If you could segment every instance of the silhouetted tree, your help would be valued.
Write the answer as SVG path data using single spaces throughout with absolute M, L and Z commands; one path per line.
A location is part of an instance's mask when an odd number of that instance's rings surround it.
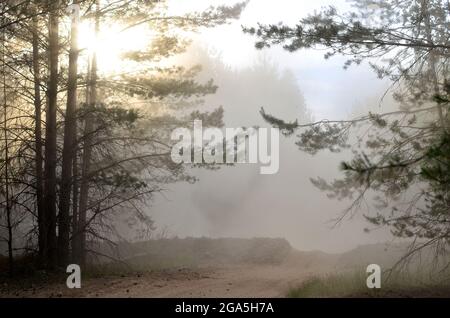
M 20 1 L 5 1 L 0 4 L 2 18 L 0 29 L 5 36 L 3 43 L 3 72 L 8 82 L 8 111 L 2 125 L 4 134 L 1 153 L 8 157 L 2 168 L 2 189 L 12 190 L 2 196 L 12 229 L 21 224 L 28 250 L 37 248 L 41 265 L 50 269 L 66 265 L 70 259 L 83 264 L 94 240 L 109 241 L 115 236 L 115 223 L 122 221 L 152 227 L 151 219 L 143 208 L 155 193 L 162 190 L 162 184 L 180 181 L 194 181 L 182 168 L 170 160 L 170 130 L 181 125 L 188 125 L 196 115 L 211 123 L 220 124 L 223 114 L 223 108 L 207 113 L 195 112 L 186 105 L 199 105 L 201 96 L 214 93 L 217 88 L 212 81 L 198 83 L 196 78 L 201 68 L 161 67 L 155 66 L 157 62 L 185 51 L 189 42 L 174 30 L 193 31 L 201 27 L 213 27 L 237 18 L 245 6 L 245 2 L 230 6 L 221 6 L 180 16 L 169 16 L 163 1 L 94 1 L 79 0 L 69 7 L 69 1 Z M 69 35 L 60 27 L 67 19 L 67 9 L 80 7 L 81 19 L 95 21 L 97 32 L 101 32 L 102 24 L 115 23 L 127 30 L 137 26 L 148 25 L 156 35 L 148 49 L 141 52 L 126 52 L 123 58 L 138 66 L 139 72 L 118 74 L 113 77 L 97 72 L 97 56 L 77 47 L 77 19 L 72 20 Z M 79 60 L 90 60 L 87 72 L 79 67 Z M 45 102 L 45 120 L 40 119 Z

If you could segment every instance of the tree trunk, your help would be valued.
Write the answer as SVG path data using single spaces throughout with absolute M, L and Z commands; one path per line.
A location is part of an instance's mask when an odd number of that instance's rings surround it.
M 3 71 L 3 102 L 4 142 L 5 151 L 4 152 L 4 170 L 5 202 L 5 207 L 7 226 L 8 236 L 7 243 L 8 249 L 8 253 L 9 275 L 12 276 L 13 274 L 13 247 L 12 243 L 13 237 L 12 227 L 11 212 L 11 205 L 9 192 L 10 188 L 9 179 L 9 160 L 8 121 L 8 117 L 7 113 L 8 109 L 8 105 L 6 83 L 6 42 L 5 29 L 2 33 L 2 49 Z
M 58 77 L 59 43 L 59 18 L 58 16 L 59 0 L 49 0 L 48 3 L 50 9 L 49 18 L 49 69 L 48 98 L 46 114 L 46 128 L 45 151 L 45 200 L 47 235 L 47 264 L 49 268 L 55 268 L 57 265 L 57 249 L 56 226 L 56 181 L 57 145 L 56 132 L 57 124 L 56 119 L 57 111 Z
M 79 245 L 77 244 L 78 224 L 79 220 L 78 219 L 78 209 L 79 189 L 78 176 L 79 178 L 78 163 L 78 159 L 77 150 L 76 148 L 73 160 L 73 168 L 72 177 L 73 181 L 72 188 L 72 233 L 71 241 L 72 257 L 72 263 L 77 263 L 79 258 Z M 77 127 L 75 127 L 75 134 L 77 130 Z
M 78 59 L 79 54 L 78 43 L 78 10 L 74 7 L 71 25 L 71 33 L 69 59 L 68 88 L 67 95 L 67 103 L 64 126 L 64 140 L 62 158 L 62 166 L 59 205 L 59 221 L 58 250 L 58 260 L 60 266 L 67 266 L 69 259 L 70 220 L 69 214 L 72 185 L 72 176 L 73 162 L 75 153 L 76 141 L 76 115 L 77 93 Z M 78 6 L 78 1 L 73 2 L 73 6 Z
M 38 236 L 39 258 L 39 263 L 42 267 L 47 257 L 46 252 L 47 247 L 46 240 L 46 236 L 45 213 L 43 205 L 43 170 L 42 163 L 43 165 L 42 146 L 42 123 L 41 119 L 42 113 L 41 90 L 40 87 L 41 83 L 40 76 L 39 39 L 38 32 L 39 28 L 37 15 L 32 20 L 32 28 L 33 36 L 32 40 L 33 58 L 34 94 L 35 120 L 35 159 L 36 187 L 36 200 L 38 219 Z
M 92 153 L 94 125 L 93 111 L 97 101 L 97 53 L 93 51 L 92 62 L 90 73 L 88 87 L 88 100 L 87 107 L 88 107 L 85 120 L 84 137 L 84 144 L 83 151 L 80 192 L 79 213 L 79 225 L 78 225 L 80 245 L 80 266 L 84 266 L 86 263 L 86 247 L 87 209 L 89 194 L 89 187 Z M 99 3 L 98 0 L 96 2 L 96 10 L 95 33 L 98 36 L 99 28 Z
M 83 243 L 81 243 L 84 224 L 86 221 L 86 216 L 82 216 L 79 208 L 80 196 L 80 186 L 78 181 L 79 179 L 79 173 L 78 158 L 76 153 L 73 163 L 73 174 L 74 178 L 73 191 L 73 205 L 72 210 L 73 216 L 72 223 L 72 261 L 77 264 L 81 265 L 82 253 L 81 248 Z M 86 78 L 85 105 L 89 105 L 90 95 L 91 62 L 88 57 L 87 73 Z M 83 149 L 82 160 L 83 165 L 85 155 Z M 82 172 L 84 167 L 81 167 Z

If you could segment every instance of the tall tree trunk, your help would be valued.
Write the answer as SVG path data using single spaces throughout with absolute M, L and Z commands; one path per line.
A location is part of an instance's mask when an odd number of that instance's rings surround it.
M 86 222 L 86 215 L 82 216 L 82 214 L 79 208 L 81 188 L 79 182 L 79 173 L 78 158 L 76 153 L 73 163 L 73 174 L 74 178 L 73 191 L 73 203 L 72 212 L 75 213 L 72 222 L 73 222 L 72 227 L 73 232 L 72 235 L 72 259 L 74 263 L 81 265 L 82 253 L 82 239 L 84 223 Z M 90 95 L 91 61 L 88 57 L 87 73 L 86 78 L 85 101 L 85 105 L 90 105 Z M 83 149 L 82 160 L 82 165 L 84 161 L 84 151 Z M 83 165 L 81 169 L 83 172 Z
M 38 234 L 39 256 L 39 261 L 40 265 L 44 264 L 47 257 L 46 252 L 47 248 L 46 239 L 45 211 L 43 204 L 43 170 L 42 163 L 43 165 L 42 146 L 42 123 L 41 119 L 42 113 L 41 90 L 40 88 L 41 82 L 40 76 L 39 39 L 38 31 L 39 29 L 37 15 L 32 20 L 32 30 L 33 36 L 32 40 L 33 58 L 34 94 L 35 120 L 35 159 L 36 187 L 36 199 L 38 219 Z
M 9 155 L 8 128 L 8 117 L 7 113 L 8 109 L 7 99 L 6 76 L 6 36 L 5 34 L 6 30 L 3 30 L 2 35 L 2 49 L 3 71 L 3 102 L 4 144 L 5 149 L 4 154 L 4 170 L 5 202 L 5 208 L 7 225 L 8 237 L 7 241 L 8 249 L 8 253 L 9 273 L 11 277 L 13 274 L 13 247 L 12 243 L 13 237 L 12 228 L 11 211 L 10 196 L 9 189 L 10 191 L 9 176 Z
M 79 175 L 78 166 L 78 157 L 77 150 L 76 148 L 73 160 L 72 175 L 73 182 L 72 187 L 72 235 L 71 239 L 72 259 L 73 264 L 78 262 L 79 256 L 79 245 L 77 244 L 78 226 L 78 212 L 79 186 L 78 179 Z M 77 127 L 75 127 L 75 132 L 77 131 Z
M 77 93 L 78 59 L 79 54 L 78 43 L 78 8 L 76 8 L 78 1 L 74 0 L 73 7 L 71 27 L 71 35 L 70 44 L 67 103 L 65 118 L 63 151 L 62 156 L 62 166 L 59 205 L 59 215 L 58 256 L 59 266 L 67 266 L 69 259 L 70 218 L 69 215 L 71 194 L 73 161 L 74 160 L 76 141 L 76 115 Z
M 53 268 L 57 267 L 57 248 L 56 225 L 56 175 L 57 153 L 57 145 L 56 132 L 57 124 L 56 119 L 57 111 L 58 77 L 59 47 L 59 18 L 58 16 L 59 0 L 49 0 L 48 5 L 50 10 L 49 17 L 49 68 L 48 99 L 46 114 L 46 128 L 45 151 L 45 200 L 47 235 L 47 249 L 48 267 Z
M 93 141 L 94 123 L 93 112 L 97 102 L 97 53 L 93 52 L 91 68 L 89 74 L 88 93 L 88 107 L 85 119 L 83 156 L 82 159 L 82 173 L 80 189 L 79 216 L 79 222 L 78 229 L 80 233 L 80 265 L 83 266 L 86 264 L 86 247 L 87 209 L 89 194 L 90 175 L 92 154 Z M 96 3 L 96 12 L 95 29 L 96 39 L 99 32 L 100 21 L 99 20 L 99 1 L 97 0 Z

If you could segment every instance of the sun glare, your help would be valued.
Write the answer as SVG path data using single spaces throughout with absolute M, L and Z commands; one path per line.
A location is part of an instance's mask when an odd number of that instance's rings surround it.
M 128 68 L 133 68 L 132 64 L 122 58 L 123 53 L 133 51 L 138 51 L 146 49 L 151 43 L 152 39 L 152 35 L 145 25 L 138 26 L 125 30 L 123 26 L 118 24 L 103 26 L 100 31 L 97 37 L 94 31 L 94 27 L 92 23 L 81 23 L 79 35 L 79 46 L 81 50 L 84 50 L 91 54 L 96 51 L 99 72 L 113 74 L 126 72 Z

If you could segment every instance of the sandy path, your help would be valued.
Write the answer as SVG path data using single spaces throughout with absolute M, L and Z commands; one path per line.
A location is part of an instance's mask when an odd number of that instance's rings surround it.
M 271 297 L 281 297 L 285 296 L 290 287 L 295 286 L 311 275 L 308 273 L 294 272 L 275 266 L 260 266 L 256 267 L 238 267 L 215 270 L 209 273 L 193 279 L 189 278 L 170 280 L 158 284 L 138 284 L 135 288 L 131 288 L 126 295 L 122 291 L 118 290 L 111 292 L 106 291 L 103 296 L 124 297 L 122 296 L 141 297 L 227 297 L 231 298 L 240 297 L 254 297 L 258 298 Z
M 26 297 L 223 297 L 227 298 L 246 297 L 264 298 L 269 297 L 285 297 L 290 287 L 296 286 L 317 272 L 310 269 L 305 269 L 288 266 L 235 266 L 218 269 L 207 269 L 193 270 L 185 269 L 169 272 L 155 272 L 142 275 L 119 277 L 93 278 L 83 281 L 81 290 L 70 290 L 65 287 L 65 282 L 44 287 L 35 286 L 19 291 L 11 291 L 2 294 L 3 296 Z

